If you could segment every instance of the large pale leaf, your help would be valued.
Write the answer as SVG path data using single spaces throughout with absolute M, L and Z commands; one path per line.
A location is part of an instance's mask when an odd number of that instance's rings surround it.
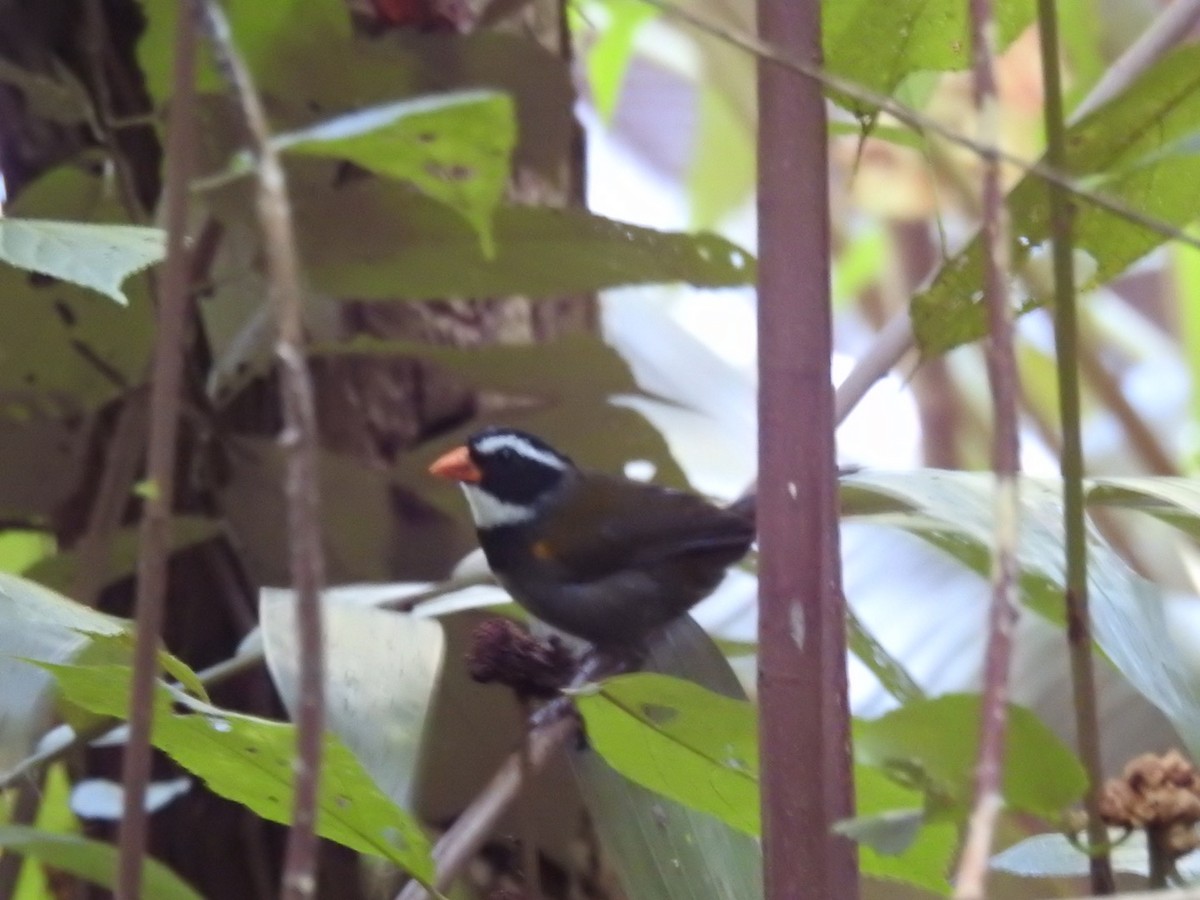
M 14 825 L 0 825 L 0 849 L 35 859 L 48 866 L 78 876 L 84 880 L 110 889 L 116 887 L 117 848 L 114 844 L 70 834 L 55 833 Z M 202 896 L 165 866 L 152 858 L 145 858 L 143 865 L 143 874 L 146 896 L 164 900 L 202 900 Z
M 296 738 L 294 725 L 223 710 L 159 685 L 155 693 L 153 744 L 203 780 L 213 792 L 244 805 L 263 818 L 287 824 L 291 815 Z M 317 830 L 321 835 L 356 850 L 387 859 L 424 882 L 431 880 L 433 870 L 429 844 L 420 826 L 386 798 L 353 755 L 336 737 L 326 734 L 318 800 Z M 131 669 L 121 666 L 79 666 L 45 665 L 57 680 L 65 698 L 95 714 L 118 717 L 127 715 Z M 174 712 L 173 703 L 183 704 L 187 712 Z
M 447 205 L 464 217 L 479 234 L 485 258 L 494 254 L 492 217 L 508 181 L 510 159 L 516 139 L 513 101 L 506 95 L 490 91 L 466 91 L 418 98 L 353 112 L 301 130 L 275 136 L 276 148 L 293 153 L 347 159 L 377 174 L 409 182 L 426 195 Z
M 365 584 L 360 592 L 353 585 L 327 590 L 322 597 L 325 656 L 327 728 L 341 738 L 392 801 L 406 809 L 413 810 L 413 784 L 431 702 L 440 675 L 446 644 L 440 623 L 408 614 L 374 608 L 379 586 Z M 299 659 L 294 591 L 278 589 L 262 589 L 259 607 L 264 649 L 270 674 L 288 711 L 294 716 L 298 702 Z
M 121 288 L 122 282 L 130 275 L 157 263 L 165 256 L 165 233 L 157 228 L 117 224 L 97 224 L 28 219 L 2 218 L 0 222 L 0 259 L 18 268 L 67 281 L 97 291 L 124 305 L 129 302 Z
M 1192 751 L 1200 750 L 1200 699 L 1194 689 L 1195 676 L 1166 623 L 1163 589 L 1132 572 L 1111 548 L 1093 532 L 1089 533 L 1089 590 L 1094 638 L 1105 654 L 1135 688 L 1167 715 Z M 941 548 L 978 572 L 987 574 L 994 528 L 993 481 L 991 475 L 929 471 L 899 474 L 864 472 L 843 478 L 843 501 L 846 512 L 873 516 L 874 521 L 907 530 Z M 1021 487 L 1021 540 L 1019 557 L 1023 600 L 1036 608 L 1061 621 L 1065 579 L 1061 499 L 1057 484 L 1025 478 Z

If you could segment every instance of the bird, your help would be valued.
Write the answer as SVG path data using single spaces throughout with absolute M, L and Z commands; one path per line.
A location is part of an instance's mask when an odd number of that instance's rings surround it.
M 753 496 L 723 508 L 693 493 L 585 469 L 538 437 L 514 428 L 490 427 L 470 435 L 465 443 L 441 455 L 429 468 L 430 474 L 458 482 L 464 491 L 482 550 L 493 575 L 514 600 L 539 620 L 607 651 L 644 650 L 646 637 L 688 611 L 717 587 L 729 567 L 746 555 L 756 537 Z

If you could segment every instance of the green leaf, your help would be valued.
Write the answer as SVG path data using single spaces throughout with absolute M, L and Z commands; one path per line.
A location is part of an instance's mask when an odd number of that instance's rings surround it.
M 290 724 L 266 720 L 213 707 L 159 684 L 155 694 L 153 744 L 203 780 L 213 792 L 242 804 L 267 820 L 290 824 L 296 728 Z M 325 735 L 318 802 L 317 833 L 360 852 L 388 859 L 427 885 L 433 877 L 433 867 L 428 840 L 417 823 L 385 797 L 353 755 L 334 735 Z M 131 669 L 123 666 L 70 666 L 46 664 L 68 700 L 96 714 L 123 718 L 127 713 Z M 173 701 L 183 704 L 188 712 L 173 712 Z
M 108 558 L 102 561 L 103 567 L 98 574 L 101 586 L 109 584 L 133 574 L 136 569 L 140 542 L 139 530 L 136 526 L 117 530 L 113 535 L 108 550 Z M 73 586 L 79 563 L 79 550 L 72 548 L 45 557 L 26 569 L 24 574 L 31 579 L 61 592 L 68 592 Z M 213 539 L 221 534 L 221 524 L 217 519 L 184 515 L 172 517 L 169 551 L 174 553 Z
M 837 0 L 822 4 L 825 66 L 828 71 L 852 79 L 860 85 L 889 95 L 909 73 L 920 70 L 950 71 L 969 68 L 971 61 L 970 19 L 967 6 L 957 0 L 894 0 L 885 4 L 872 0 Z M 1005 47 L 1033 21 L 1036 9 L 1033 0 L 1007 0 L 996 5 L 994 18 L 999 48 Z M 856 101 L 844 101 L 844 105 L 861 114 L 874 110 Z
M 132 622 L 121 620 L 126 622 L 126 630 L 110 634 L 88 633 L 89 642 L 70 662 L 76 666 L 117 665 L 132 667 L 136 640 Z M 204 685 L 197 674 L 183 661 L 163 648 L 157 654 L 159 667 L 178 682 L 182 688 L 202 701 L 209 702 L 210 698 Z M 55 660 L 44 660 L 51 663 Z
M 111 889 L 116 886 L 117 848 L 112 844 L 75 835 L 44 832 L 37 829 L 13 825 L 0 826 L 0 849 L 36 859 L 47 865 L 68 872 L 85 880 Z M 161 900 L 203 900 L 202 896 L 165 866 L 152 858 L 146 857 L 144 861 L 143 875 L 146 896 Z
M 922 793 L 899 785 L 879 769 L 858 763 L 854 768 L 856 818 L 835 826 L 835 830 L 860 842 L 859 863 L 862 873 L 873 878 L 916 885 L 938 894 L 947 895 L 950 890 L 947 874 L 959 841 L 957 825 L 949 822 L 929 822 L 924 812 L 925 798 Z
M 58 762 L 46 766 L 37 812 L 32 828 L 45 835 L 74 835 L 80 833 L 80 824 L 70 807 L 71 783 L 64 763 Z M 14 900 L 44 900 L 52 896 L 44 866 L 31 857 L 22 868 Z M 10 817 L 6 817 L 4 809 L 4 797 L 0 794 L 0 825 L 9 824 Z M 16 791 L 10 791 L 7 796 L 11 800 L 16 800 Z
M 706 288 L 752 284 L 757 274 L 754 259 L 745 251 L 717 235 L 666 233 L 621 223 L 580 210 L 537 207 L 499 207 L 495 219 L 496 255 L 489 259 L 483 254 L 476 234 L 451 210 L 397 186 L 360 179 L 338 186 L 301 182 L 294 194 L 300 249 L 315 287 L 334 296 L 382 300 L 423 300 L 449 296 L 480 297 L 515 294 L 533 298 L 549 298 L 631 284 L 683 282 Z
M 377 174 L 410 182 L 427 196 L 446 204 L 463 216 L 478 232 L 486 259 L 495 254 L 491 220 L 507 184 L 511 155 L 517 138 L 513 101 L 506 95 L 491 91 L 466 91 L 418 98 L 361 110 L 274 138 L 275 146 L 288 152 L 349 160 Z
M 340 0 L 227 0 L 222 7 L 229 20 L 236 46 L 254 76 L 260 90 L 271 92 L 283 84 L 291 71 L 350 41 L 351 27 L 349 12 Z M 147 24 L 137 47 L 137 56 L 147 88 L 156 104 L 162 107 L 170 97 L 176 16 L 182 7 L 174 0 L 139 0 Z M 206 41 L 197 72 L 197 88 L 203 92 L 223 92 L 227 88 L 215 65 Z
M 1067 130 L 1067 171 L 1074 176 L 1105 175 L 1097 187 L 1102 193 L 1158 220 L 1181 227 L 1194 219 L 1200 206 L 1200 155 L 1162 153 L 1200 126 L 1200 45 L 1189 45 L 1165 57 L 1117 98 Z M 980 288 L 982 281 L 982 250 L 978 237 L 942 267 L 929 288 L 913 297 L 910 310 L 915 335 L 924 354 L 933 355 L 977 339 L 987 332 Z M 1094 273 L 1082 286 L 1106 283 L 1165 240 L 1161 235 L 1080 199 L 1074 234 L 1076 251 L 1094 261 Z M 1012 218 L 1014 268 L 1018 273 L 1034 253 L 1045 254 L 1050 231 L 1044 182 L 1028 175 L 1010 193 L 1007 204 Z M 1014 302 L 1024 311 L 1044 303 L 1046 299 L 1018 280 L 1013 284 Z
M 130 275 L 157 263 L 165 256 L 165 234 L 161 229 L 128 225 L 100 224 L 5 218 L 0 220 L 0 259 L 19 268 L 68 281 L 101 293 L 126 306 L 129 301 L 121 289 L 121 283 Z
M 750 703 L 709 691 L 691 682 L 650 672 L 616 677 L 576 695 L 576 703 L 586 722 L 589 743 L 611 766 L 632 781 L 691 808 L 706 812 L 747 834 L 759 834 L 759 792 L 756 712 Z M 889 853 L 863 847 L 862 864 L 864 874 L 914 884 L 943 893 L 947 891 L 946 868 L 957 842 L 956 828 L 948 823 L 922 825 L 909 823 L 905 845 Z M 854 766 L 859 812 L 871 816 L 924 805 L 923 793 L 900 786 L 865 765 Z
M 651 673 L 615 677 L 575 695 L 576 704 L 585 721 L 590 741 L 607 762 L 631 780 L 688 806 L 707 812 L 745 833 L 758 836 L 760 829 L 758 789 L 758 750 L 754 708 L 749 702 L 734 700 L 685 681 Z
M 572 27 L 592 21 L 597 13 L 607 14 L 607 21 L 591 43 L 586 56 L 586 71 L 594 105 L 605 121 L 611 121 L 616 109 L 621 89 L 633 52 L 635 39 L 643 24 L 657 16 L 659 11 L 649 4 L 634 0 L 603 0 L 603 2 L 588 4 L 581 13 L 574 4 L 568 8 L 576 17 L 585 21 Z
M 19 529 L 6 529 L 0 532 L 0 572 L 20 573 L 41 559 L 54 553 L 56 548 L 56 541 L 53 535 L 43 531 Z
M 856 720 L 854 728 L 855 753 L 859 762 L 882 768 L 912 780 L 914 786 L 927 790 L 937 801 L 946 800 L 960 817 L 970 809 L 980 727 L 980 698 L 976 695 L 957 694 L 910 703 L 875 720 Z M 1002 791 L 1006 807 L 1056 819 L 1062 810 L 1079 800 L 1086 786 L 1086 776 L 1076 757 L 1030 710 L 1010 704 Z
M 692 207 L 691 223 L 703 227 L 715 227 L 725 215 L 749 198 L 753 189 L 756 169 L 756 135 L 753 121 L 744 108 L 731 105 L 726 86 L 707 82 L 699 87 L 697 135 L 694 139 L 694 153 L 687 175 L 688 192 Z

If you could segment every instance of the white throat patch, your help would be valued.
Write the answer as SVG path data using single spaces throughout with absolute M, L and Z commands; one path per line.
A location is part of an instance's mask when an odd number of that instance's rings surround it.
M 567 467 L 566 463 L 556 455 L 533 445 L 521 435 L 508 433 L 492 434 L 480 440 L 474 445 L 476 451 L 483 455 L 490 455 L 504 448 L 508 448 L 525 458 L 539 462 L 560 471 L 565 471 Z
M 474 522 L 478 529 L 486 529 L 521 524 L 530 520 L 535 516 L 535 510 L 528 506 L 509 503 L 499 499 L 473 484 L 462 483 L 462 487 L 471 511 Z

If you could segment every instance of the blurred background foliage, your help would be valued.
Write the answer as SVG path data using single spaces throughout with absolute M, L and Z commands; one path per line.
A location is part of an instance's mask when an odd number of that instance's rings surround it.
M 590 466 L 734 497 L 755 475 L 755 59 L 743 49 L 637 0 L 232 0 L 225 4 L 285 152 L 306 279 L 305 310 L 321 432 L 321 518 L 334 583 L 438 582 L 474 545 L 459 496 L 424 475 L 429 460 L 483 424 L 503 422 L 539 433 Z M 862 855 L 869 897 L 943 895 L 966 803 L 987 593 L 988 497 L 989 400 L 981 346 L 978 158 L 853 97 L 829 95 L 837 374 L 872 354 L 884 323 L 911 314 L 916 348 L 858 406 L 838 434 L 841 457 L 868 468 L 845 489 L 844 582 L 857 621 L 851 666 Z M 0 157 L 9 197 L 4 224 L 30 222 L 32 251 L 21 254 L 14 231 L 0 232 L 0 301 L 0 566 L 109 614 L 130 616 L 156 274 L 130 255 L 129 234 L 37 231 L 36 221 L 153 226 L 157 218 L 174 24 L 173 0 L 0 0 Z M 1105 762 L 1113 772 L 1138 751 L 1198 746 L 1197 499 L 1189 481 L 1200 459 L 1194 379 L 1200 367 L 1200 253 L 1082 200 L 1076 215 L 1083 326 L 1085 445 L 1091 488 L 1097 640 L 1107 656 L 1100 693 Z M 200 68 L 186 386 L 165 645 L 197 670 L 249 649 L 268 660 L 213 689 L 216 704 L 279 719 L 290 705 L 289 620 L 259 609 L 259 589 L 287 583 L 277 387 L 261 250 L 240 122 L 210 58 Z M 553 897 L 755 896 L 756 846 L 729 823 L 754 820 L 753 792 L 723 820 L 703 798 L 653 780 L 678 762 L 715 778 L 725 764 L 685 716 L 671 741 L 691 748 L 687 763 L 627 751 L 656 723 L 618 722 L 598 700 L 586 712 L 607 760 L 661 798 L 616 777 L 586 750 L 556 767 L 497 833 L 454 896 L 485 896 L 514 881 L 521 838 L 540 848 L 543 892 Z M 461 669 L 472 626 L 505 598 L 486 593 L 443 609 L 444 640 L 419 669 L 369 689 L 398 646 L 332 613 L 331 690 L 347 710 L 335 727 L 377 780 L 401 751 L 404 777 L 387 793 L 436 832 L 463 810 L 516 740 L 519 707 L 498 688 L 473 685 Z M 1080 796 L 1061 623 L 1062 566 L 1056 489 L 1039 480 L 1026 491 L 1023 600 L 1012 700 L 1032 710 L 1015 721 L 1003 842 L 1055 828 L 1056 813 Z M 1109 103 L 1070 122 L 1069 174 L 1165 224 L 1187 228 L 1200 208 L 1200 47 L 1191 36 Z M 966 6 L 961 0 L 831 0 L 824 5 L 827 69 L 973 135 Z M 153 817 L 151 851 L 208 898 L 268 897 L 277 883 L 282 830 L 195 783 L 169 796 Z M 1059 434 L 1046 270 L 1048 227 L 1043 183 L 1009 167 L 1022 402 L 1023 462 L 1031 476 L 1055 478 Z M 16 605 L 0 606 L 0 772 L 20 765 L 55 718 L 46 675 L 12 656 L 72 658 L 79 646 Z M 109 839 L 114 815 L 78 800 L 78 785 L 117 777 L 117 750 L 94 746 L 3 792 L 0 819 Z M 1152 0 L 1059 0 L 1069 112 L 1167 4 Z M 1004 150 L 1032 161 L 1045 146 L 1033 0 L 998 0 Z M 754 690 L 754 578 L 751 564 L 696 612 L 734 667 L 709 656 L 690 677 L 729 697 Z M 323 846 L 321 897 L 391 896 L 395 879 L 331 842 Z M 100 890 L 10 854 L 0 858 L 0 897 L 83 896 Z M 678 7 L 735 36 L 755 32 L 750 0 L 679 0 Z M 396 747 L 374 745 L 388 691 L 412 697 Z M 995 896 L 1021 897 L 1048 885 L 1002 875 Z M 704 697 L 672 700 L 703 720 Z M 155 772 L 165 783 L 180 771 L 164 756 Z

